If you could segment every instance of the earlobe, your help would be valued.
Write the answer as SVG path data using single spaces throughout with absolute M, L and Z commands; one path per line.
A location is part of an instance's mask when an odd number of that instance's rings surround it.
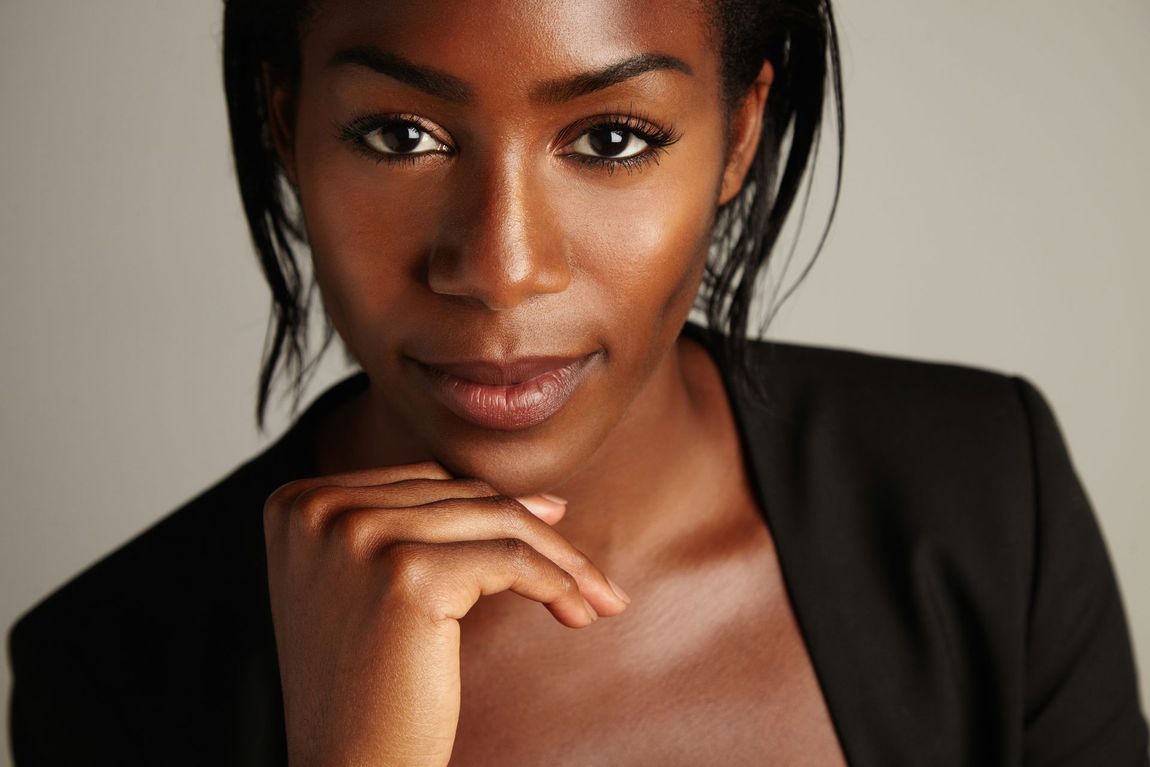
M 267 111 L 270 132 L 279 162 L 290 183 L 297 187 L 294 148 L 295 102 L 294 94 L 282 81 L 273 74 L 268 64 L 264 63 L 261 69 L 262 86 L 267 100 Z
M 740 190 L 755 155 L 761 135 L 764 110 L 774 75 L 773 66 L 765 60 L 758 75 L 731 116 L 731 142 L 721 184 L 718 205 L 723 205 L 733 199 Z

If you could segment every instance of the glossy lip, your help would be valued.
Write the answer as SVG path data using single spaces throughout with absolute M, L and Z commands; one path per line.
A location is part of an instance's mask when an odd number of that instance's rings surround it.
M 525 358 L 499 363 L 484 361 L 452 363 L 428 363 L 409 358 L 430 384 L 431 394 L 457 416 L 484 428 L 503 430 L 523 429 L 543 422 L 561 409 L 575 392 L 591 362 L 599 352 L 595 352 L 581 357 L 545 357 Z

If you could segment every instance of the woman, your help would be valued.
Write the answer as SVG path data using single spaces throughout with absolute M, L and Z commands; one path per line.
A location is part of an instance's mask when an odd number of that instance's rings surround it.
M 837 91 L 837 52 L 830 6 L 817 3 L 531 3 L 322 1 L 306 8 L 229 0 L 225 23 L 225 63 L 237 167 L 249 221 L 277 305 L 259 407 L 282 364 L 298 383 L 306 372 L 299 340 L 307 291 L 291 237 L 306 237 L 327 318 L 363 371 L 327 392 L 274 447 L 50 598 L 13 630 L 13 741 L 18 763 L 123 763 L 464 764 L 1145 764 L 1147 743 L 1122 611 L 1102 543 L 1047 404 L 1028 381 L 969 369 L 743 340 L 754 277 L 770 253 L 813 151 L 827 88 Z M 701 287 L 714 333 L 684 323 Z

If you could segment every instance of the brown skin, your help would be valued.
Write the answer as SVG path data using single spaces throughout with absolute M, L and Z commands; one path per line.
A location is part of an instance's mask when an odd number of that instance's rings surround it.
M 371 378 L 369 390 L 322 425 L 314 451 L 325 476 L 289 484 L 269 498 L 265 513 L 271 594 L 293 764 L 590 764 L 627 754 L 628 763 L 756 763 L 767 746 L 780 764 L 832 764 L 842 756 L 782 583 L 771 539 L 749 489 L 726 393 L 711 358 L 678 334 L 698 290 L 716 208 L 738 193 L 754 153 L 773 70 L 767 63 L 728 125 L 721 112 L 717 54 L 696 1 L 628 0 L 512 2 L 327 0 L 304 31 L 300 88 L 273 90 L 274 131 L 285 171 L 299 191 L 321 292 L 337 332 Z M 405 357 L 460 360 L 598 352 L 579 389 L 557 414 L 533 427 L 511 431 L 485 429 L 458 418 L 433 399 Z M 609 172 L 578 163 L 590 118 L 631 112 L 680 136 L 654 162 Z M 431 152 L 408 164 L 378 163 L 339 137 L 339 127 L 366 113 L 417 115 Z M 638 53 L 662 53 L 683 59 L 694 73 L 658 70 L 560 104 L 540 104 L 529 96 L 536 84 L 600 67 Z M 366 44 L 467 81 L 474 95 L 467 105 L 438 98 L 357 64 L 330 65 L 334 53 Z M 617 595 L 605 571 L 627 585 L 635 607 Z M 619 616 L 582 633 L 596 615 Z

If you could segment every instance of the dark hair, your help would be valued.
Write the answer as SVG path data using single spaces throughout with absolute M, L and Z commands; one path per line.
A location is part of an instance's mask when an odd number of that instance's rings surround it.
M 780 306 L 809 271 L 824 243 L 837 207 L 842 176 L 844 139 L 841 71 L 837 33 L 830 0 L 717 0 L 709 11 L 712 36 L 720 46 L 723 94 L 727 117 L 758 74 L 764 60 L 770 60 L 775 75 L 766 104 L 761 139 L 742 190 L 717 211 L 710 255 L 699 296 L 709 327 L 722 333 L 720 351 L 734 367 L 736 384 L 759 398 L 765 394 L 746 354 L 751 305 L 757 285 L 815 161 L 827 97 L 833 97 L 838 129 L 836 185 L 831 209 L 813 258 L 779 302 Z M 290 378 L 294 412 L 317 363 L 333 338 L 333 327 L 325 314 L 318 351 L 308 360 L 311 307 L 317 292 L 315 283 L 297 261 L 295 246 L 307 244 L 298 202 L 279 165 L 268 118 L 265 67 L 291 82 L 299 75 L 298 31 L 313 8 L 314 0 L 224 0 L 223 69 L 235 166 L 248 225 L 273 301 L 259 379 L 257 422 L 262 429 L 272 386 L 282 372 Z M 800 224 L 809 200 L 809 185 L 798 217 Z M 779 307 L 775 305 L 759 330 L 764 329 Z

